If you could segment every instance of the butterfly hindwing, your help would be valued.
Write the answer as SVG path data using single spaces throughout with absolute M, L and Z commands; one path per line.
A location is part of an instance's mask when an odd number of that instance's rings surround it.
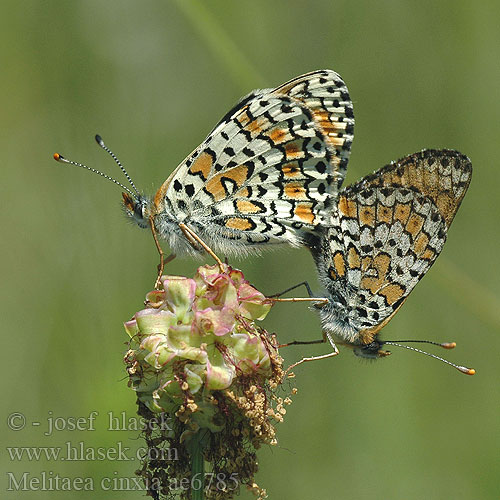
M 350 153 L 354 130 L 354 117 L 352 104 L 347 87 L 340 76 L 336 72 L 329 70 L 320 70 L 300 76 L 275 89 L 274 93 L 284 93 L 304 103 L 312 113 L 315 121 L 325 133 L 327 140 L 336 152 L 332 161 L 340 173 L 337 177 L 339 189 L 344 178 Z

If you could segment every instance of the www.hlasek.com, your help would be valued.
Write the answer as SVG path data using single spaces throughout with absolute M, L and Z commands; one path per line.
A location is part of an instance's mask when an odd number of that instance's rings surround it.
M 161 482 L 155 478 L 149 484 L 145 484 L 140 477 L 123 477 L 114 472 L 114 477 L 104 477 L 99 480 L 89 477 L 65 477 L 51 471 L 44 472 L 36 476 L 31 475 L 27 472 L 17 475 L 7 471 L 8 481 L 7 491 L 94 491 L 98 489 L 105 491 L 160 491 L 166 488 L 171 491 L 199 490 L 203 485 L 206 490 L 212 487 L 224 491 L 232 491 L 239 487 L 238 474 L 234 473 L 230 475 L 210 473 L 196 474 L 190 478 L 169 478 L 167 484 Z
M 11 461 L 25 461 L 36 462 L 41 460 L 50 461 L 65 461 L 69 462 L 74 461 L 127 461 L 142 460 L 146 459 L 167 461 L 178 460 L 178 451 L 174 448 L 152 448 L 142 447 L 132 451 L 130 447 L 124 446 L 122 442 L 117 442 L 115 446 L 107 447 L 100 447 L 86 446 L 84 442 L 73 443 L 69 440 L 62 446 L 47 447 L 43 446 L 31 447 L 6 447 L 9 457 Z

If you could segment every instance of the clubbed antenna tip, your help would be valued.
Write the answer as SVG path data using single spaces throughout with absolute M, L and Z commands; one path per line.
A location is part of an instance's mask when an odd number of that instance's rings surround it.
M 456 342 L 451 342 L 439 343 L 431 341 L 423 340 L 400 340 L 398 341 L 385 341 L 381 343 L 384 344 L 396 346 L 400 347 L 431 357 L 451 366 L 455 368 L 462 373 L 469 375 L 474 375 L 475 371 L 474 369 L 455 364 L 445 359 L 417 348 L 402 344 L 399 342 L 403 342 L 426 343 L 436 345 L 442 347 L 446 349 L 452 349 L 456 346 Z
M 473 375 L 476 373 L 475 369 L 462 366 L 456 366 L 456 367 L 459 371 L 468 375 Z
M 110 155 L 121 170 L 126 177 L 129 183 L 132 187 L 136 194 L 136 195 L 140 195 L 136 187 L 128 173 L 122 164 L 113 152 L 107 147 L 99 134 L 95 134 L 95 139 L 98 145 Z
M 446 349 L 452 349 L 456 347 L 456 343 L 454 342 L 448 342 L 444 343 L 441 343 L 440 346 Z
M 69 160 L 64 157 L 58 153 L 54 153 L 53 158 L 57 161 L 61 163 L 70 164 L 78 167 L 83 168 L 97 174 L 114 183 L 118 185 L 127 192 L 134 198 L 134 194 L 129 189 L 117 180 L 98 170 L 83 164 Z

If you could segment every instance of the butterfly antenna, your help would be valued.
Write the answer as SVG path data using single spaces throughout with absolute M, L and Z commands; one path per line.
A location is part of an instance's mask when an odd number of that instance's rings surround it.
M 96 169 L 92 168 L 80 163 L 69 160 L 64 157 L 58 153 L 55 153 L 53 156 L 55 160 L 61 163 L 69 164 L 89 170 L 94 173 L 95 173 L 116 184 L 127 192 L 134 198 L 136 196 L 131 190 L 115 179 L 100 171 Z
M 112 157 L 115 162 L 119 167 L 124 174 L 137 195 L 139 195 L 139 192 L 136 187 L 128 173 L 114 153 L 106 146 L 102 139 L 100 135 L 96 134 L 95 139 L 99 146 L 103 149 Z
M 463 366 L 457 365 L 445 359 L 435 355 L 411 346 L 409 346 L 392 341 L 383 341 L 382 343 L 384 344 L 396 346 L 404 348 L 426 355 L 443 362 L 453 367 L 461 372 L 470 375 L 474 375 L 476 370 L 469 368 Z M 430 341 L 418 341 L 413 340 L 404 342 L 417 342 L 428 343 L 440 346 L 449 349 L 455 347 L 456 343 L 453 342 L 449 343 L 438 343 Z
M 446 342 L 442 343 L 426 340 L 417 340 L 411 339 L 413 340 L 399 340 L 387 341 L 386 343 L 390 342 L 409 343 L 425 343 L 434 345 L 445 348 L 446 349 L 452 349 L 456 347 L 456 343 L 454 342 Z

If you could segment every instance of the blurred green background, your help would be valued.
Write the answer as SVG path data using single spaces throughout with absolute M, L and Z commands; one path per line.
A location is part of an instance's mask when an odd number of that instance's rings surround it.
M 151 235 L 127 224 L 120 210 L 120 190 L 96 176 L 52 161 L 54 151 L 123 179 L 110 158 L 94 144 L 93 134 L 100 133 L 126 166 L 138 186 L 153 193 L 178 163 L 199 144 L 221 116 L 242 96 L 254 88 L 275 86 L 310 69 L 331 68 L 341 73 L 351 91 L 356 119 L 355 137 L 347 179 L 347 184 L 399 157 L 426 147 L 458 148 L 473 160 L 473 179 L 440 258 L 384 332 L 384 338 L 418 338 L 458 342 L 456 350 L 444 353 L 450 360 L 476 368 L 476 377 L 468 377 L 431 359 L 395 348 L 390 358 L 366 364 L 345 350 L 336 358 L 305 365 L 296 370 L 298 392 L 279 431 L 279 446 L 260 450 L 259 482 L 273 499 L 491 499 L 499 497 L 499 411 L 500 287 L 498 279 L 499 195 L 498 143 L 500 135 L 500 6 L 498 2 L 454 0 L 430 1 L 209 1 L 2 1 L 0 8 L 0 127 L 2 222 L 2 275 L 3 446 L 80 446 L 141 446 L 137 431 L 107 431 L 107 414 L 135 416 L 135 396 L 127 387 L 122 356 L 126 348 L 122 323 L 141 307 L 144 295 L 152 286 L 157 258 Z M 12 460 L 4 448 L 1 469 L 28 480 L 41 474 L 94 478 L 94 492 L 8 491 L 9 475 L 3 474 L 2 498 L 142 498 L 141 491 L 108 491 L 100 486 L 101 478 L 133 477 L 137 462 L 108 460 L 64 461 Z M 285 250 L 235 262 L 263 292 L 274 293 L 306 278 L 319 291 L 313 264 L 306 250 Z M 304 305 L 285 304 L 275 307 L 264 324 L 284 341 L 319 337 L 319 318 Z M 58 431 L 46 436 L 48 417 L 88 417 L 91 411 L 99 412 L 94 431 Z M 325 345 L 284 350 L 287 362 L 329 351 Z M 191 275 L 199 263 L 186 259 L 172 262 L 169 272 Z M 26 416 L 26 428 L 16 431 L 8 429 L 7 416 L 15 411 Z

